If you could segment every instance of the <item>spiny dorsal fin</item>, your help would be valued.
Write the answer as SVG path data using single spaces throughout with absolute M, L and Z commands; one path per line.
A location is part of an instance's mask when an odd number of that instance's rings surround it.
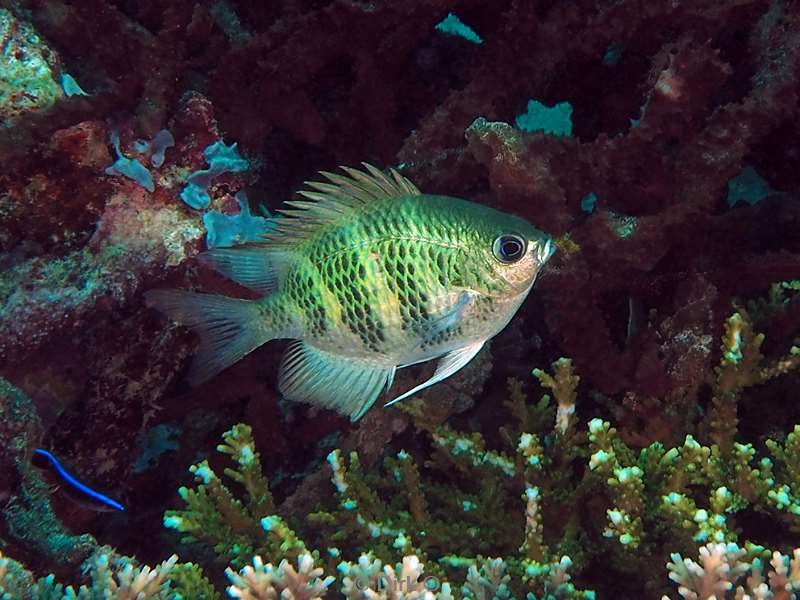
M 292 208 L 277 211 L 283 216 L 275 220 L 274 230 L 263 237 L 272 244 L 279 245 L 289 244 L 294 240 L 304 238 L 316 230 L 337 220 L 347 213 L 373 201 L 391 198 L 421 195 L 419 189 L 409 180 L 392 168 L 386 175 L 371 164 L 363 163 L 364 171 L 342 166 L 345 175 L 322 171 L 321 173 L 329 182 L 305 182 L 311 189 L 298 192 L 307 200 L 292 200 L 285 203 Z

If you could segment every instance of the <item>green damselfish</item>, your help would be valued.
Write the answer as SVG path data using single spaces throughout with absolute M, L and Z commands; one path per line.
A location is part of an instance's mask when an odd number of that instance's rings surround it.
M 257 301 L 176 290 L 151 290 L 146 295 L 148 303 L 197 333 L 201 342 L 187 377 L 193 385 L 209 379 L 267 341 L 279 338 L 294 339 L 280 367 L 279 388 L 284 397 L 336 410 L 357 421 L 392 383 L 397 369 L 439 357 L 433 377 L 392 400 L 389 405 L 447 378 L 468 363 L 488 340 L 505 327 L 533 287 L 537 274 L 555 249 L 550 237 L 521 218 L 458 198 L 424 194 L 409 180 L 392 169 L 387 175 L 367 163 L 362 170 L 343 168 L 344 174 L 322 173 L 327 182 L 306 182 L 310 189 L 299 193 L 305 198 L 289 202 L 262 241 L 234 248 L 215 249 L 201 255 L 202 260 L 232 280 L 263 294 Z

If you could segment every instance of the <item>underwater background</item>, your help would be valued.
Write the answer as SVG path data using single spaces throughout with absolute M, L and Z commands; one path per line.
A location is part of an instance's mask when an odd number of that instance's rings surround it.
M 800 11 L 792 0 L 532 0 L 308 1 L 0 0 L 0 599 L 302 599 L 347 597 L 353 599 L 796 598 L 800 587 Z M 338 413 L 283 399 L 275 386 L 286 341 L 264 345 L 209 381 L 192 388 L 185 379 L 198 338 L 145 304 L 144 292 L 165 286 L 253 299 L 259 295 L 225 278 L 197 259 L 201 251 L 259 241 L 277 210 L 320 172 L 366 163 L 396 170 L 425 193 L 456 196 L 523 217 L 551 236 L 557 248 L 513 320 L 461 372 L 388 409 L 381 398 L 356 424 Z M 432 374 L 427 362 L 399 371 L 394 390 L 408 390 Z

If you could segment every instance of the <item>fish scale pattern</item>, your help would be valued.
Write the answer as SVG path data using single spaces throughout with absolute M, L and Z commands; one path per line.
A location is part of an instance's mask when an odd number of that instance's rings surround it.
M 419 203 L 404 203 L 401 210 L 391 212 L 378 204 L 370 207 L 348 226 L 322 232 L 310 247 L 303 267 L 295 270 L 287 280 L 287 292 L 304 317 L 307 339 L 325 340 L 329 332 L 337 330 L 352 333 L 352 341 L 368 353 L 383 353 L 410 342 L 422 351 L 445 345 L 466 334 L 463 328 L 456 320 L 452 325 L 441 322 L 444 310 L 440 300 L 455 289 L 487 287 L 495 278 L 490 266 L 483 266 L 478 256 L 466 256 L 463 248 L 485 243 L 485 233 L 464 229 L 454 217 Z M 393 324 L 399 324 L 399 331 L 394 331 Z
M 286 293 L 289 298 L 299 310 L 297 314 L 302 315 L 305 321 L 306 334 L 313 338 L 319 338 L 325 335 L 329 327 L 328 314 L 320 295 L 319 290 L 320 273 L 311 263 L 305 263 L 292 271 L 288 276 L 286 284 Z
M 457 324 L 442 326 L 442 312 L 441 299 L 463 284 L 465 258 L 463 253 L 447 242 L 454 229 L 438 231 L 436 227 L 427 227 L 416 230 L 413 236 L 392 238 L 381 245 L 382 268 L 389 287 L 396 291 L 401 330 L 405 332 L 408 337 L 419 341 L 419 349 L 423 351 L 444 344 L 463 333 Z M 401 223 L 397 229 L 401 231 L 410 229 L 409 225 Z M 435 243 L 427 240 L 440 240 Z
M 331 276 L 327 282 L 340 305 L 342 322 L 356 335 L 367 349 L 380 353 L 382 344 L 385 340 L 384 327 L 379 314 L 373 308 L 375 299 L 370 297 L 367 268 L 364 263 L 366 258 L 362 252 L 354 250 L 349 252 L 338 254 L 329 259 L 327 275 Z
M 421 334 L 425 324 L 430 318 L 428 306 L 430 290 L 429 279 L 432 272 L 426 268 L 434 265 L 420 265 L 417 249 L 418 242 L 401 239 L 397 239 L 385 244 L 383 256 L 383 268 L 386 275 L 388 287 L 397 291 L 401 322 L 401 329 L 416 334 Z
M 313 337 L 316 331 L 323 333 L 329 328 L 338 328 L 343 326 L 355 336 L 364 348 L 372 352 L 380 352 L 385 339 L 385 328 L 378 311 L 374 309 L 376 300 L 371 293 L 370 271 L 368 263 L 371 259 L 365 252 L 366 247 L 355 244 L 351 241 L 361 239 L 349 228 L 322 237 L 309 256 L 308 269 L 314 271 L 316 276 L 308 278 L 297 294 L 302 296 L 304 305 L 314 304 L 325 320 L 324 327 L 319 324 L 308 333 Z

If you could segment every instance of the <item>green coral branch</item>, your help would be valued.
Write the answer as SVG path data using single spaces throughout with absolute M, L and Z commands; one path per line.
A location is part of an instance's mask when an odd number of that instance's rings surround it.
M 642 449 L 630 448 L 610 422 L 592 418 L 585 431 L 574 426 L 579 380 L 569 359 L 558 359 L 550 372 L 535 370 L 534 375 L 556 400 L 545 394 L 536 404 L 526 400 L 521 382 L 510 382 L 506 405 L 513 423 L 500 430 L 501 448 L 491 447 L 480 432 L 463 433 L 444 425 L 420 424 L 431 440 L 432 454 L 422 463 L 406 450 L 385 458 L 382 469 L 364 470 L 356 452 L 333 451 L 328 457 L 334 494 L 324 499 L 296 532 L 275 512 L 248 427 L 238 426 L 226 435 L 220 451 L 232 456 L 235 465 L 225 473 L 242 486 L 246 499 L 240 502 L 204 462 L 192 468 L 199 487 L 182 492 L 188 509 L 166 515 L 191 520 L 190 536 L 202 535 L 235 564 L 228 574 L 237 590 L 259 585 L 268 598 L 284 592 L 283 582 L 320 561 L 343 574 L 345 596 L 364 600 L 354 587 L 357 577 L 376 587 L 376 597 L 386 597 L 381 582 L 396 580 L 406 569 L 420 575 L 419 567 L 427 561 L 426 575 L 440 580 L 463 577 L 463 587 L 440 586 L 436 598 L 520 597 L 537 598 L 592 598 L 592 594 L 573 587 L 567 571 L 580 573 L 593 557 L 604 555 L 617 572 L 634 573 L 656 586 L 647 570 L 653 563 L 667 561 L 667 550 L 694 553 L 701 544 L 735 544 L 741 535 L 737 520 L 743 511 L 760 511 L 792 529 L 800 529 L 800 425 L 783 440 L 768 440 L 765 451 L 737 441 L 736 411 L 742 390 L 795 368 L 800 353 L 794 350 L 776 361 L 768 361 L 761 352 L 764 337 L 754 331 L 748 316 L 740 311 L 726 322 L 720 364 L 713 375 L 710 425 L 672 448 L 656 442 Z M 586 522 L 604 522 L 603 537 L 587 531 Z M 323 594 L 329 588 L 319 574 L 310 594 Z M 307 548 L 302 535 L 324 543 L 324 552 Z M 248 552 L 263 557 L 263 563 L 246 559 Z M 253 507 L 274 512 L 256 516 Z M 400 554 L 404 563 L 390 562 Z M 185 519 L 172 524 L 185 528 Z
M 219 452 L 229 455 L 237 464 L 236 468 L 225 468 L 224 473 L 233 480 L 242 485 L 247 493 L 247 509 L 252 515 L 270 514 L 275 511 L 274 501 L 267 480 L 264 476 L 259 453 L 255 450 L 250 426 L 243 424 L 238 424 L 223 435 L 224 443 L 217 446 Z
M 406 572 L 432 553 L 442 555 L 444 549 L 453 549 L 453 539 L 465 550 L 502 542 L 521 529 L 520 524 L 524 522 L 525 534 L 518 557 L 512 552 L 505 558 L 488 560 L 476 554 L 428 563 L 428 576 L 444 582 L 446 571 L 463 572 L 466 579 L 459 596 L 467 598 L 488 586 L 504 594 L 506 575 L 494 577 L 501 571 L 514 579 L 512 586 L 517 590 L 526 589 L 535 597 L 558 589 L 557 598 L 588 598 L 568 583 L 563 561 L 548 562 L 551 553 L 546 547 L 535 488 L 528 488 L 523 507 L 516 503 L 517 518 L 507 520 L 504 485 L 519 485 L 519 479 L 508 480 L 508 469 L 516 473 L 515 462 L 506 454 L 487 450 L 482 438 L 470 437 L 467 444 L 454 432 L 445 428 L 436 434 L 448 437 L 437 453 L 446 455 L 449 449 L 467 447 L 465 453 L 456 452 L 468 472 L 482 471 L 484 479 L 475 483 L 475 494 L 456 495 L 450 486 L 426 480 L 412 456 L 404 451 L 385 459 L 386 479 L 365 473 L 355 452 L 346 458 L 337 449 L 328 456 L 336 504 L 308 515 L 308 522 L 329 545 L 325 552 L 311 551 L 277 513 L 261 517 L 259 535 L 254 534 L 254 517 L 248 511 L 249 503 L 238 500 L 204 460 L 190 469 L 199 485 L 194 489 L 181 488 L 180 493 L 187 505 L 184 511 L 168 511 L 164 524 L 184 532 L 190 540 L 212 544 L 216 552 L 233 564 L 227 573 L 233 584 L 228 593 L 244 598 L 260 598 L 278 588 L 279 573 L 291 573 L 294 568 L 285 560 L 296 558 L 301 569 L 318 560 L 346 575 L 358 572 L 369 580 L 377 564 L 381 576 L 391 582 L 394 571 Z M 229 478 L 241 484 L 249 497 L 258 497 L 260 490 L 255 486 L 248 489 L 240 470 L 251 466 L 238 461 L 244 447 L 255 453 L 248 428 L 237 425 L 233 439 L 229 431 L 218 450 L 234 458 L 236 475 Z M 340 543 L 371 549 L 354 563 L 341 560 Z M 192 575 L 195 589 L 203 584 L 190 567 L 177 571 L 176 583 Z M 437 597 L 458 597 L 459 588 L 452 589 L 448 584 L 439 591 Z M 406 557 L 394 570 L 381 562 L 397 555 Z M 536 575 L 522 563 L 536 566 Z M 462 519 L 452 519 L 453 512 L 462 515 Z M 315 587 L 315 594 L 325 591 Z M 267 486 L 265 477 L 260 485 Z
M 163 525 L 185 534 L 182 541 L 190 543 L 199 541 L 211 545 L 218 555 L 238 566 L 243 566 L 256 554 L 269 557 L 296 556 L 307 551 L 305 544 L 281 518 L 274 514 L 274 504 L 267 480 L 263 474 L 259 455 L 255 448 L 250 427 L 239 424 L 223 435 L 224 443 L 218 446 L 218 451 L 229 456 L 236 464 L 224 470 L 226 477 L 242 486 L 246 495 L 246 501 L 239 500 L 217 475 L 206 460 L 190 467 L 190 471 L 199 485 L 193 489 L 181 487 L 178 491 L 186 505 L 186 509 L 166 511 Z

